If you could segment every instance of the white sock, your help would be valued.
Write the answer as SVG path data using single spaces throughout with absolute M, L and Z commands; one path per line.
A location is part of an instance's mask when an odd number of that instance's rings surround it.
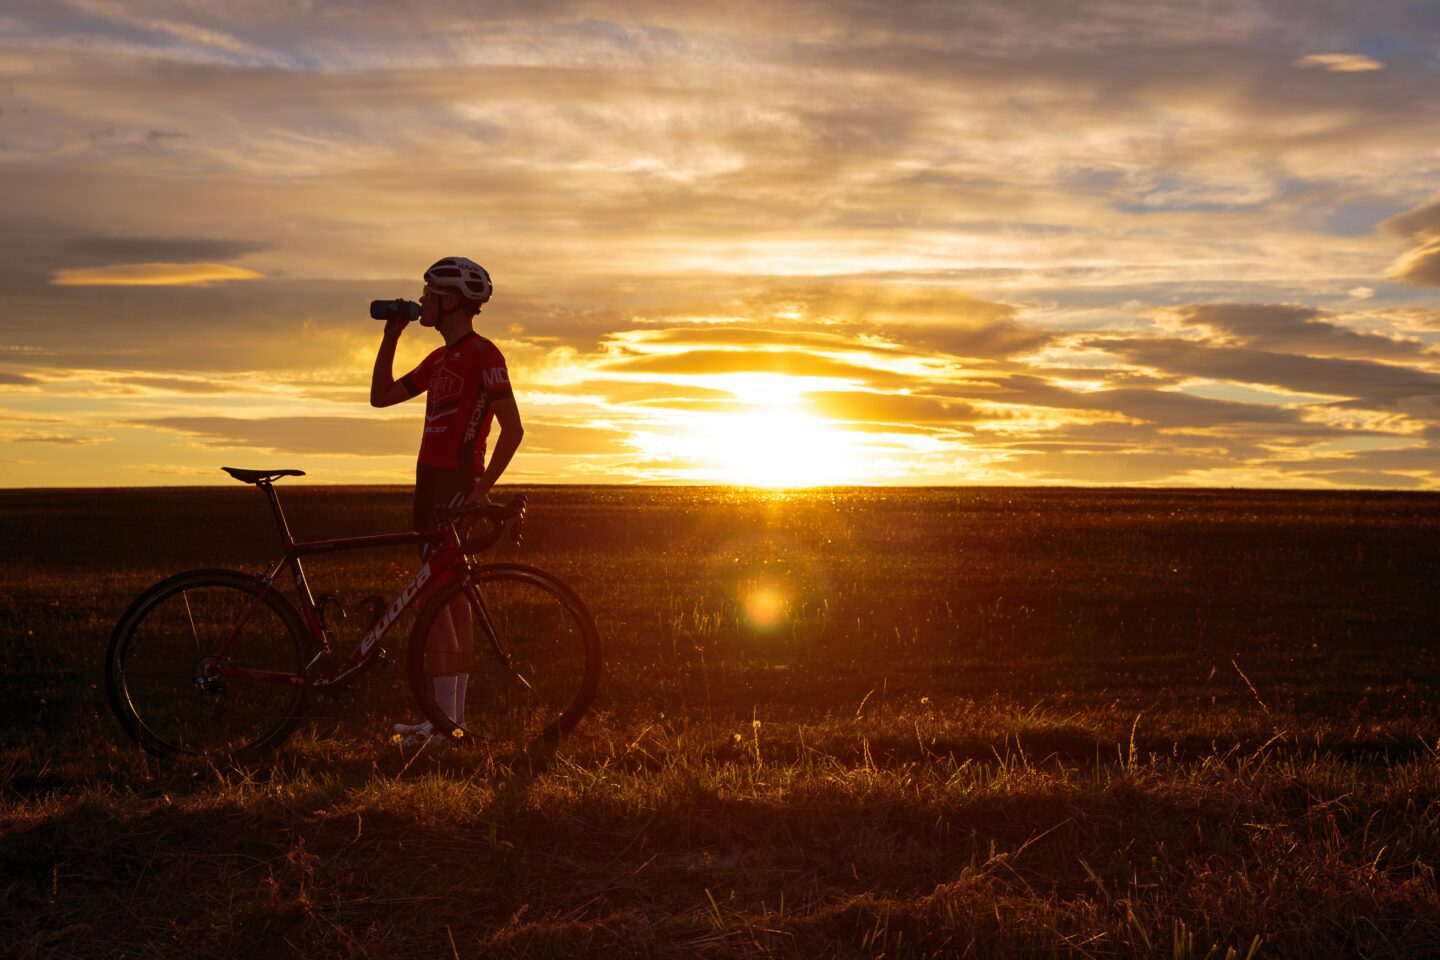
M 468 672 L 454 675 L 455 682 L 453 703 L 455 708 L 454 712 L 449 714 L 456 722 L 463 725 L 466 701 L 466 689 L 468 681 Z
M 433 680 L 436 704 L 447 717 L 455 718 L 456 710 L 455 698 L 456 700 L 457 674 L 435 676 Z

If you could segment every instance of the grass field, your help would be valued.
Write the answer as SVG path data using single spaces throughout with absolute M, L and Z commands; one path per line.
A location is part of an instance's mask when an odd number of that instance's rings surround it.
M 586 597 L 602 629 L 607 667 L 595 711 L 548 762 L 505 762 L 465 747 L 402 758 L 385 731 L 411 714 L 400 668 L 372 674 L 363 689 L 306 725 L 264 766 L 149 761 L 120 739 L 103 699 L 103 655 L 111 625 L 133 595 L 163 575 L 198 565 L 255 570 L 278 551 L 263 499 L 238 485 L 233 490 L 0 491 L 0 738 L 0 956 L 719 957 L 1434 957 L 1440 949 L 1440 497 L 1415 494 L 1016 489 L 816 491 L 772 496 L 715 489 L 534 488 L 525 545 L 495 551 L 556 572 Z M 400 530 L 409 514 L 405 490 L 280 488 L 297 537 L 314 538 Z M 411 550 L 310 560 L 311 584 L 352 604 L 369 593 L 395 594 L 415 563 Z

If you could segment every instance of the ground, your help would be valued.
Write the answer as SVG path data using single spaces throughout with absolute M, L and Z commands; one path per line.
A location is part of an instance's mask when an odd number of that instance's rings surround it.
M 495 554 L 553 570 L 585 597 L 602 629 L 607 670 L 594 711 L 554 754 L 501 755 L 466 746 L 403 756 L 387 738 L 388 724 L 411 714 L 401 669 L 375 673 L 352 699 L 325 708 L 270 757 L 249 763 L 152 760 L 124 742 L 104 700 L 103 659 L 110 628 L 132 596 L 165 574 L 200 565 L 256 570 L 279 550 L 262 497 L 238 484 L 234 489 L 0 492 L 0 627 L 5 641 L 0 705 L 0 954 L 20 956 L 509 956 L 920 957 L 925 956 L 1430 957 L 1440 950 L 1440 650 L 1440 497 L 1416 494 L 1072 489 L 824 490 L 779 495 L 719 489 L 533 488 L 524 544 Z M 400 530 L 409 514 L 404 490 L 280 485 L 296 536 L 311 538 Z M 310 582 L 354 609 L 369 594 L 395 595 L 415 564 L 411 550 L 309 560 Z M 346 621 L 339 644 L 353 643 L 361 629 Z M 403 655 L 405 622 L 390 645 Z

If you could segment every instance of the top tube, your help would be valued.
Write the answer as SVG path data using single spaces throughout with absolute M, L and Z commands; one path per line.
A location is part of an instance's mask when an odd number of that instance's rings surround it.
M 286 552 L 292 556 L 305 556 L 322 553 L 390 546 L 440 543 L 446 539 L 443 527 L 435 530 L 406 532 L 345 538 L 287 543 Z
M 401 532 L 377 535 L 296 542 L 290 529 L 273 482 L 276 476 L 299 473 L 299 471 L 278 471 L 248 480 L 263 490 L 271 507 L 287 556 L 298 557 L 322 553 L 401 545 L 442 543 L 453 535 L 465 552 L 478 553 L 498 540 L 506 524 L 512 521 L 523 522 L 526 509 L 526 497 L 522 494 L 514 496 L 504 504 L 468 503 L 442 510 L 438 526 L 431 530 Z M 491 528 L 485 537 L 466 543 L 466 533 L 458 529 L 458 523 L 468 518 L 482 520 Z M 226 468 L 233 476 L 237 472 Z

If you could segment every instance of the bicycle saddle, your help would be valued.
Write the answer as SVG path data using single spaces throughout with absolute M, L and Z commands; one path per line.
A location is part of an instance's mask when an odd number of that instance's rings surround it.
M 283 476 L 305 476 L 304 471 L 292 469 L 266 470 L 251 470 L 238 468 L 222 467 L 224 471 L 242 482 L 253 484 L 268 482 Z

